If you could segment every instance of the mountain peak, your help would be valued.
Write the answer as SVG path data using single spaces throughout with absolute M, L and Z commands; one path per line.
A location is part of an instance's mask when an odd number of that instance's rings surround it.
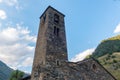
M 12 73 L 13 69 L 12 69 L 5 64 L 4 62 L 0 61 L 0 80 L 9 80 L 10 74 Z

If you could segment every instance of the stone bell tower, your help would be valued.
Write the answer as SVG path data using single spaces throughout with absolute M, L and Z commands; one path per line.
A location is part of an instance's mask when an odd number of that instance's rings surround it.
M 43 80 L 43 75 L 45 75 L 45 67 L 50 66 L 58 66 L 62 61 L 66 61 L 68 60 L 67 51 L 66 38 L 65 31 L 64 14 L 63 14 L 52 7 L 50 5 L 41 16 L 40 19 L 40 23 L 38 35 L 37 39 L 37 43 L 36 45 L 34 58 L 32 71 L 31 80 Z

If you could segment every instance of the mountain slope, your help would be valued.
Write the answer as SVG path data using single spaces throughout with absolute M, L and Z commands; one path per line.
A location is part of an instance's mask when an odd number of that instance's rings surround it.
M 6 65 L 6 64 L 1 61 L 0 62 L 0 80 L 8 80 L 8 78 L 9 78 L 11 73 L 12 73 L 13 70 Z
M 120 35 L 118 35 L 104 40 L 99 44 L 93 53 L 92 56 L 93 57 L 97 59 L 111 74 L 116 77 L 117 80 L 120 80 Z
M 106 54 L 111 54 L 115 52 L 120 52 L 120 35 L 117 35 L 117 36 L 110 38 L 107 39 L 102 41 L 98 46 L 93 54 L 93 56 L 97 58 L 98 57 L 100 57 Z

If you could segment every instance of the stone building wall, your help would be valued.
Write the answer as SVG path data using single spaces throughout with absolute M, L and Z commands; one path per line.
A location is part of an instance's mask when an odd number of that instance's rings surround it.
M 62 62 L 55 66 L 56 65 L 49 65 L 49 66 L 47 65 L 42 68 L 41 67 L 42 71 L 41 69 L 42 77 L 38 79 L 40 80 L 116 80 L 113 76 L 106 71 L 100 64 L 93 59 L 91 59 L 93 58 L 89 59 L 79 62 L 74 63 L 72 62 Z
M 40 26 L 38 34 L 37 42 L 35 50 L 35 54 L 33 64 L 32 72 L 31 76 L 31 80 L 115 80 L 115 78 L 109 73 L 97 62 L 93 59 L 90 59 L 79 62 L 74 63 L 68 61 L 66 37 L 65 32 L 64 14 L 61 13 L 55 9 L 50 6 L 49 6 L 41 16 L 40 19 Z

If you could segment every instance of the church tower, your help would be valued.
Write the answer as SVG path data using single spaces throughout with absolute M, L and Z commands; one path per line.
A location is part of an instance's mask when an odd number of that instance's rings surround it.
M 61 62 L 66 61 L 68 61 L 67 51 L 66 38 L 65 32 L 65 28 L 64 17 L 66 16 L 52 7 L 50 5 L 41 16 L 40 19 L 39 31 L 38 32 L 37 43 L 36 45 L 34 58 L 32 71 L 31 80 L 43 80 L 43 75 L 45 75 L 45 71 L 44 73 L 46 67 L 51 66 L 56 67 L 54 66 L 59 66 Z
M 68 61 L 67 50 L 66 40 L 65 31 L 64 14 L 61 13 L 55 9 L 50 6 L 49 6 L 41 16 L 40 19 L 40 23 L 37 40 L 35 51 L 34 59 L 33 64 L 31 78 L 31 80 L 116 80 L 100 63 L 93 58 L 83 60 L 83 61 L 74 62 L 70 62 Z M 22 79 L 25 80 L 27 79 Z

